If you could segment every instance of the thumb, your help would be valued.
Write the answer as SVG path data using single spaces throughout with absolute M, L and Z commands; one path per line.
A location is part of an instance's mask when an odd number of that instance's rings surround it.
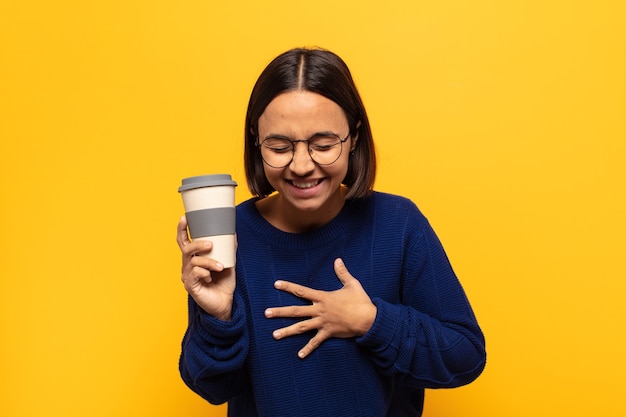
M 177 241 L 181 250 L 185 246 L 191 242 L 188 234 L 187 227 L 187 223 L 186 216 L 183 215 L 179 220 L 177 231 Z
M 343 285 L 346 285 L 350 280 L 354 279 L 347 269 L 342 259 L 341 258 L 337 258 L 334 263 L 334 269 L 337 276 L 340 281 Z

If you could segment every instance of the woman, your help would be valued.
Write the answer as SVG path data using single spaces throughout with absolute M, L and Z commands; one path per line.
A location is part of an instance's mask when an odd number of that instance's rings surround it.
M 228 416 L 420 416 L 423 409 L 424 388 L 454 387 L 469 383 L 481 373 L 486 361 L 484 338 L 465 295 L 432 228 L 413 202 L 401 197 L 373 191 L 376 161 L 368 117 L 347 66 L 337 55 L 322 49 L 293 49 L 275 58 L 261 74 L 251 94 L 246 118 L 244 158 L 248 185 L 255 197 L 237 206 L 237 267 L 226 269 L 216 260 L 194 255 L 211 250 L 211 242 L 189 241 L 184 216 L 178 226 L 178 243 L 183 254 L 182 279 L 189 296 L 189 325 L 183 341 L 179 370 L 187 386 L 213 404 L 229 402 Z

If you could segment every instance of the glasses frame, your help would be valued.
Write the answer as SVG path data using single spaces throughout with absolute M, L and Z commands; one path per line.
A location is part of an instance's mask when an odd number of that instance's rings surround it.
M 336 159 L 332 162 L 323 164 L 318 162 L 313 159 L 312 152 L 313 152 L 310 146 L 310 141 L 320 134 L 316 134 L 311 137 L 307 139 L 292 140 L 287 138 L 279 138 L 288 141 L 291 143 L 291 150 L 292 156 L 288 163 L 284 165 L 280 166 L 271 165 L 263 158 L 262 147 L 264 142 L 269 139 L 277 139 L 272 137 L 266 138 L 262 141 L 259 141 L 259 137 L 257 135 L 257 145 L 262 159 L 265 164 L 273 168 L 284 168 L 288 166 L 292 163 L 295 153 L 296 144 L 302 142 L 306 143 L 309 156 L 314 163 L 319 166 L 328 166 L 334 164 L 341 156 L 343 152 L 343 145 L 350 137 L 350 130 L 345 138 L 341 139 L 339 135 L 333 133 L 329 133 L 329 135 L 337 137 L 340 147 L 340 151 Z

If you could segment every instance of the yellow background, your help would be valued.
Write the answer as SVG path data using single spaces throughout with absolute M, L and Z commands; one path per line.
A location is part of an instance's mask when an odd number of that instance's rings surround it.
M 622 1 L 510 0 L 309 1 L 5 0 L 0 1 L 0 298 L 0 415 L 10 417 L 43 416 L 223 416 L 226 408 L 210 406 L 182 385 L 177 369 L 180 341 L 186 325 L 186 296 L 181 284 L 175 228 L 183 207 L 176 189 L 183 176 L 229 171 L 239 183 L 237 201 L 247 198 L 241 154 L 244 113 L 249 93 L 262 68 L 278 53 L 295 46 L 318 45 L 337 51 L 350 65 L 370 115 L 381 163 L 376 189 L 407 195 L 419 204 L 438 232 L 473 304 L 488 341 L 488 366 L 473 385 L 454 390 L 427 391 L 425 417 L 625 416 L 626 335 L 625 198 L 626 159 L 626 31 Z

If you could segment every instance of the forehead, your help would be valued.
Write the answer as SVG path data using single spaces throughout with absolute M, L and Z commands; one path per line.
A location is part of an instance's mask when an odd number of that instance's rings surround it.
M 265 132 L 279 130 L 283 133 L 296 135 L 319 130 L 345 130 L 347 119 L 344 112 L 340 106 L 331 100 L 319 94 L 307 91 L 296 90 L 287 92 L 279 95 L 270 102 L 259 119 L 258 126 L 260 132 Z

